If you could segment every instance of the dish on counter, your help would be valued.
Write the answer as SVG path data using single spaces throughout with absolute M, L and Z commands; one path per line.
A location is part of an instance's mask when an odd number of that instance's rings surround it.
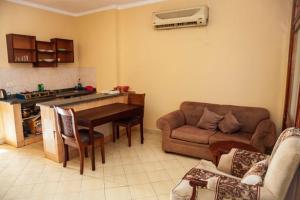
M 52 62 L 56 60 L 54 59 L 43 59 L 43 61 L 48 62 Z

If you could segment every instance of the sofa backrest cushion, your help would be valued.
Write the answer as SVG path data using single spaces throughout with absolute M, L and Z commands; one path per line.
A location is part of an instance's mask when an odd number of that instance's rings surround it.
M 180 107 L 180 110 L 184 113 L 186 122 L 187 126 L 188 125 L 196 126 L 198 122 L 204 111 L 205 106 L 206 107 L 211 111 L 223 116 L 229 112 L 231 111 L 237 119 L 241 124 L 241 127 L 240 132 L 254 133 L 257 126 L 260 121 L 271 118 L 268 110 L 264 108 L 250 107 L 239 106 L 227 105 L 213 104 L 197 102 L 183 102 Z

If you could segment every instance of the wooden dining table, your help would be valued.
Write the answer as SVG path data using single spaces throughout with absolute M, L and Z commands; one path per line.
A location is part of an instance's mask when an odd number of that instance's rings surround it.
M 94 145 L 93 136 L 95 126 L 99 126 L 107 123 L 126 118 L 136 116 L 142 115 L 144 111 L 142 106 L 126 104 L 122 103 L 113 103 L 115 104 L 111 104 L 97 107 L 85 110 L 79 111 L 76 112 L 77 121 L 77 125 L 89 128 L 89 134 L 92 139 L 91 143 Z M 116 134 L 113 134 L 113 138 L 114 136 Z M 91 166 L 95 166 L 94 164 Z

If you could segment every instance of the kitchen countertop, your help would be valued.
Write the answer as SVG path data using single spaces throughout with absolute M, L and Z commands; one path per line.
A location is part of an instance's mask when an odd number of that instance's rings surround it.
M 82 103 L 89 102 L 97 100 L 105 99 L 113 97 L 115 97 L 123 95 L 124 94 L 102 94 L 98 93 L 100 94 L 94 94 L 77 97 L 70 98 L 66 99 L 57 99 L 50 101 L 38 103 L 37 106 L 46 106 L 50 107 L 57 106 L 62 106 L 60 107 L 67 106 Z
M 86 95 L 94 93 L 95 92 L 92 92 L 84 90 L 72 90 L 66 89 L 66 91 L 63 91 L 59 92 L 54 96 L 45 97 L 36 99 L 19 99 L 15 97 L 15 95 L 12 97 L 7 98 L 9 99 L 4 100 L 0 100 L 0 102 L 3 102 L 11 104 L 24 104 L 37 103 L 46 102 L 50 101 L 55 100 L 58 98 L 63 98 L 69 96 L 77 96 Z

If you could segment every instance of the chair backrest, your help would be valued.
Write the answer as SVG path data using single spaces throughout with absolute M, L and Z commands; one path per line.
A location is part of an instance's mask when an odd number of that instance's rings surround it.
M 56 116 L 56 121 L 58 129 L 58 135 L 63 139 L 74 139 L 78 142 L 80 141 L 80 137 L 78 131 L 77 123 L 74 110 L 72 109 L 65 109 L 58 107 L 54 107 L 55 112 Z
M 141 94 L 129 93 L 128 96 L 128 104 L 135 105 L 144 106 L 145 102 L 145 94 Z
M 286 194 L 295 175 L 299 167 L 300 161 L 300 129 L 293 128 L 289 128 L 282 133 L 278 139 L 269 161 L 269 165 L 264 181 L 264 186 L 278 199 L 284 199 Z

